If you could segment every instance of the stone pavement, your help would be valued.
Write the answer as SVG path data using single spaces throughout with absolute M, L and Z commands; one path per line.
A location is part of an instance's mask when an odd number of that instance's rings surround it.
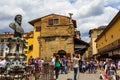
M 101 80 L 99 78 L 100 74 L 100 70 L 98 70 L 96 74 L 92 73 L 93 74 L 86 73 L 88 72 L 84 73 L 79 73 L 78 77 L 77 75 L 77 80 Z M 75 80 L 73 78 L 74 74 L 72 70 L 70 73 L 66 74 L 60 74 L 58 80 L 70 80 L 68 79 L 73 80 Z M 35 78 L 34 77 L 30 77 L 30 80 L 35 80 Z M 23 80 L 25 80 L 24 78 Z M 41 80 L 41 79 L 40 78 L 40 80 Z
M 94 74 L 84 73 L 79 73 L 78 77 L 77 75 L 77 80 L 99 80 L 100 72 L 99 70 L 96 74 L 92 73 Z M 72 70 L 70 73 L 66 74 L 61 74 L 59 75 L 59 79 L 57 80 L 67 80 L 72 79 L 73 80 L 73 78 L 74 74 Z

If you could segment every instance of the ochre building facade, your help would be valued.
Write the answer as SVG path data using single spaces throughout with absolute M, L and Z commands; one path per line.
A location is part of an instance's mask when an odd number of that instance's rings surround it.
M 110 57 L 114 59 L 119 59 L 120 57 L 120 10 L 117 14 L 108 25 L 105 29 L 96 40 L 98 52 L 98 55 L 100 55 L 102 59 L 103 58 Z

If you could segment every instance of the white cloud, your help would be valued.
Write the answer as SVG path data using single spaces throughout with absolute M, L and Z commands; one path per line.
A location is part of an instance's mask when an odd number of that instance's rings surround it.
M 120 1 L 120 0 L 105 0 L 105 5 L 114 4 L 115 3 L 119 3 Z
M 15 15 L 18 14 L 22 14 L 23 16 L 23 21 L 22 25 L 24 26 L 25 31 L 28 31 L 33 29 L 33 27 L 27 22 L 33 19 L 41 17 L 49 14 L 54 13 L 62 15 L 69 16 L 68 13 L 72 12 L 74 14 L 73 17 L 77 22 L 77 26 L 81 33 L 83 41 L 84 40 L 89 41 L 89 37 L 87 36 L 82 35 L 82 34 L 86 33 L 87 34 L 90 29 L 95 28 L 102 25 L 108 24 L 118 11 L 117 9 L 120 9 L 120 6 L 116 6 L 118 7 L 116 8 L 114 7 L 108 6 L 112 4 L 112 1 L 115 4 L 120 2 L 119 0 L 2 0 L 0 3 L 0 25 L 3 27 L 0 27 L 0 30 L 2 30 L 7 27 L 8 27 L 9 23 L 9 22 L 13 21 Z
M 23 9 L 22 11 L 22 9 L 18 7 L 19 8 L 12 7 L 8 5 L 3 5 L 5 6 L 0 6 L 0 12 L 8 15 L 15 15 L 19 13 L 23 14 L 24 16 L 25 13 Z

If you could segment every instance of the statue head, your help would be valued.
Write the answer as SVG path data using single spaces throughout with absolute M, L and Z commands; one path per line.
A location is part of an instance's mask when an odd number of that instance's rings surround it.
M 18 14 L 19 15 L 16 15 L 14 19 L 16 23 L 17 22 L 20 26 L 21 25 L 22 19 L 22 15 Z

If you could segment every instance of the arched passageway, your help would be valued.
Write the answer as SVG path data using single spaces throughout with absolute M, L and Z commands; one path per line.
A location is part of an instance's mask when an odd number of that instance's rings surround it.
M 66 56 L 66 51 L 64 50 L 59 50 L 57 54 L 61 57 Z

